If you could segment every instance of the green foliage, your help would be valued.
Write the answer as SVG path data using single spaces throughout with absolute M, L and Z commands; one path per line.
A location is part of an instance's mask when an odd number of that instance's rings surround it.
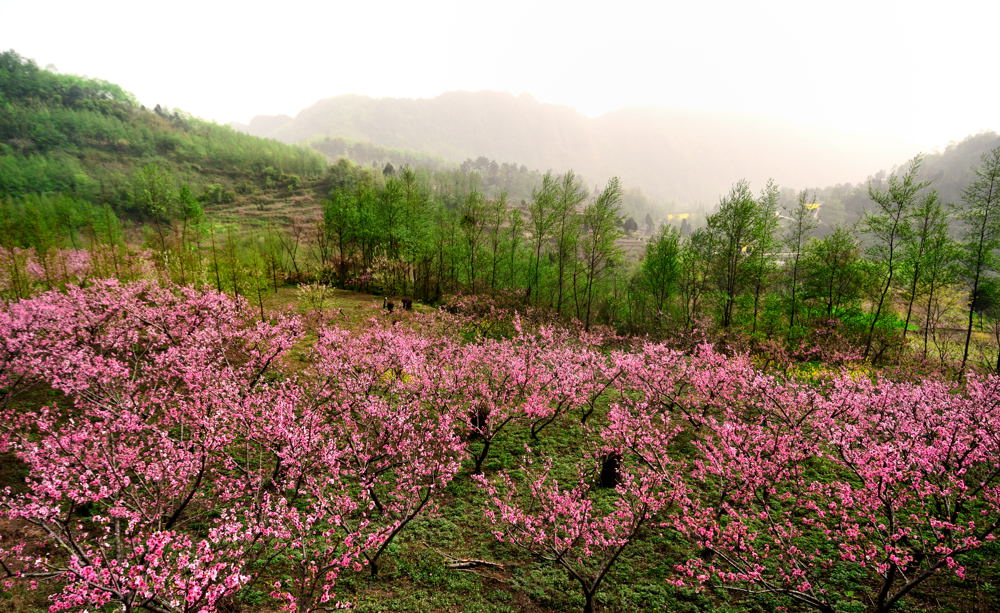
M 221 184 L 216 183 L 212 183 L 205 186 L 200 197 L 201 201 L 207 204 L 228 204 L 234 202 L 237 195 L 233 192 L 224 188 Z
M 111 112 L 117 105 L 136 106 L 134 98 L 115 85 L 100 80 L 83 78 L 70 75 L 60 75 L 39 69 L 34 62 L 21 57 L 13 51 L 0 53 L 0 103 L 22 103 L 47 105 L 54 104 L 68 107 L 106 111 Z
M 679 232 L 671 226 L 664 226 L 646 247 L 645 255 L 641 263 L 640 272 L 641 283 L 653 298 L 655 303 L 654 308 L 662 309 L 670 298 L 677 293 L 681 272 L 681 238 Z
M 530 298 L 533 291 L 537 292 L 539 285 L 542 247 L 548 240 L 554 220 L 554 211 L 557 195 L 557 185 L 555 177 L 551 173 L 547 173 L 543 176 L 541 185 L 533 191 L 531 201 L 528 207 L 528 223 L 533 245 L 532 254 L 532 263 L 529 273 L 529 280 L 525 294 Z
M 335 174 L 328 175 L 333 186 L 331 197 L 324 203 L 322 228 L 326 247 L 322 252 L 321 265 L 342 284 L 346 285 L 377 268 L 379 286 L 387 293 L 410 293 L 416 291 L 414 285 L 418 280 L 413 269 L 419 265 L 426 273 L 421 291 L 430 292 L 429 270 L 436 253 L 443 261 L 445 249 L 434 250 L 431 229 L 435 217 L 441 214 L 440 205 L 431 198 L 426 186 L 420 184 L 413 173 L 406 170 L 378 185 L 373 174 L 360 171 L 345 163 L 337 163 Z M 363 281 L 363 289 L 372 289 L 371 281 Z M 452 248 L 447 255 L 455 255 Z
M 858 306 L 865 283 L 866 268 L 862 264 L 860 258 L 860 244 L 845 228 L 837 228 L 831 235 L 818 239 L 812 239 L 804 245 L 800 262 L 803 285 L 802 290 L 804 303 L 815 311 L 822 310 L 828 318 L 847 307 Z
M 775 212 L 777 201 L 776 187 L 771 182 L 758 199 L 754 197 L 747 182 L 740 180 L 720 202 L 718 211 L 707 218 L 707 233 L 711 272 L 721 312 L 721 326 L 727 329 L 733 321 L 737 302 L 742 295 L 750 289 L 763 272 L 762 266 L 766 263 L 766 254 L 771 250 L 776 223 Z
M 963 201 L 967 206 L 960 215 L 966 225 L 960 246 L 962 253 L 960 272 L 970 285 L 968 319 L 962 363 L 963 370 L 968 358 L 975 307 L 978 298 L 983 277 L 1000 270 L 1000 261 L 996 253 L 1000 246 L 1000 146 L 982 156 L 980 165 L 975 171 L 975 177 L 962 194 Z M 1000 351 L 998 351 L 997 367 L 1000 371 Z
M 872 259 L 884 267 L 883 281 L 879 292 L 873 302 L 874 310 L 865 347 L 866 358 L 872 346 L 873 336 L 884 306 L 892 307 L 886 304 L 886 299 L 893 285 L 894 278 L 899 269 L 904 238 L 909 231 L 910 216 L 919 192 L 929 185 L 929 182 L 919 180 L 918 176 L 921 160 L 919 155 L 911 161 L 905 173 L 891 176 L 885 189 L 881 189 L 873 185 L 869 187 L 869 196 L 877 206 L 874 212 L 867 213 L 862 221 L 862 230 L 870 236 L 872 240 L 869 250 Z
M 0 197 L 14 197 L 31 193 L 41 193 L 64 192 L 85 195 L 93 193 L 96 182 L 86 173 L 78 158 L 62 153 L 56 152 L 49 155 L 11 153 L 6 155 L 0 154 Z
M 0 245 L 34 249 L 41 252 L 57 248 L 89 248 L 96 243 L 103 244 L 120 245 L 124 243 L 122 227 L 118 218 L 107 205 L 96 205 L 88 201 L 69 195 L 39 195 L 30 194 L 17 198 L 0 199 Z
M 788 327 L 791 336 L 795 328 L 795 319 L 801 298 L 799 295 L 800 265 L 802 250 L 811 233 L 818 225 L 818 220 L 815 214 L 819 207 L 815 202 L 815 196 L 811 197 L 804 191 L 799 194 L 797 205 L 786 211 L 789 223 L 785 231 L 784 244 L 791 252 L 791 258 L 790 267 L 791 277 L 787 293 L 787 299 L 789 316 Z
M 582 221 L 583 228 L 581 242 L 585 280 L 584 298 L 586 307 L 584 321 L 585 329 L 590 327 L 595 283 L 600 281 L 606 274 L 607 270 L 617 264 L 620 253 L 615 244 L 622 233 L 620 229 L 620 209 L 622 198 L 621 184 L 617 177 L 612 177 L 605 188 L 583 212 Z

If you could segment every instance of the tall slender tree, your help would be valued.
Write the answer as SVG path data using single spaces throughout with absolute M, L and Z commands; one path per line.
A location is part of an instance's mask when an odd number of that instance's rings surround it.
M 907 299 L 906 315 L 903 330 L 903 338 L 904 348 L 913 310 L 913 306 L 918 296 L 918 291 L 926 271 L 927 261 L 933 238 L 947 227 L 947 217 L 936 190 L 930 190 L 911 213 L 907 231 L 903 237 L 904 247 L 904 264 L 908 269 L 910 280 L 906 295 Z
M 532 232 L 533 254 L 525 298 L 529 301 L 532 297 L 532 293 L 536 293 L 535 300 L 538 301 L 538 289 L 542 247 L 550 239 L 554 218 L 554 211 L 559 188 L 556 180 L 551 173 L 546 173 L 543 178 L 541 187 L 533 191 L 531 203 L 529 207 L 529 222 Z
M 810 234 L 818 225 L 815 213 L 819 205 L 813 201 L 815 197 L 810 198 L 806 191 L 801 191 L 798 197 L 797 205 L 786 212 L 790 222 L 785 234 L 785 245 L 792 253 L 791 272 L 791 277 L 789 281 L 789 320 L 788 333 L 790 337 L 794 333 L 795 321 L 799 300 L 798 291 L 801 255 L 803 247 Z
M 507 228 L 508 268 L 507 282 L 510 287 L 516 287 L 517 279 L 517 273 L 516 260 L 523 236 L 524 222 L 524 216 L 520 208 L 515 207 L 511 207 L 509 211 Z
M 883 190 L 869 184 L 869 198 L 878 205 L 877 213 L 867 213 L 862 221 L 862 228 L 873 240 L 873 245 L 870 251 L 873 257 L 884 266 L 885 273 L 871 319 L 865 343 L 864 358 L 869 357 L 876 327 L 886 305 L 886 299 L 889 294 L 899 266 L 899 251 L 901 239 L 905 235 L 910 212 L 914 205 L 918 192 L 930 183 L 918 180 L 918 172 L 923 159 L 918 155 L 911 161 L 904 175 L 893 174 L 889 178 L 887 187 Z
M 491 268 L 489 285 L 491 290 L 497 290 L 497 274 L 501 257 L 500 250 L 503 239 L 503 233 L 502 229 L 503 223 L 507 220 L 509 207 L 506 192 L 501 192 L 498 197 L 489 202 L 486 207 L 486 221 L 487 241 L 489 245 L 491 259 L 490 264 Z
M 711 237 L 706 228 L 699 228 L 683 239 L 680 255 L 681 283 L 680 287 L 683 304 L 683 311 L 686 328 L 692 328 L 700 314 L 704 296 L 708 290 L 710 280 L 706 264 L 710 259 L 713 250 Z
M 925 312 L 923 328 L 922 355 L 923 359 L 927 359 L 929 338 L 935 311 L 936 299 L 939 294 L 939 290 L 956 282 L 958 269 L 958 264 L 961 260 L 957 243 L 950 237 L 947 223 L 934 226 L 928 238 L 921 282 L 922 288 L 922 294 L 926 295 Z
M 770 179 L 759 197 L 757 203 L 757 210 L 753 233 L 752 248 L 754 252 L 751 265 L 754 282 L 753 316 L 751 333 L 755 334 L 757 330 L 761 295 L 765 288 L 768 276 L 774 268 L 771 257 L 776 246 L 775 234 L 778 224 L 777 206 L 780 195 L 777 185 Z
M 622 189 L 618 177 L 612 177 L 605 188 L 584 211 L 583 216 L 584 231 L 582 237 L 582 246 L 585 274 L 585 286 L 584 295 L 585 311 L 584 326 L 588 331 L 591 323 L 594 285 L 604 274 L 609 266 L 614 262 L 620 251 L 614 243 L 621 236 L 620 223 L 620 209 L 622 198 Z
M 471 287 L 475 286 L 477 276 L 476 267 L 476 261 L 483 233 L 487 224 L 487 205 L 481 192 L 473 189 L 468 195 L 459 211 L 460 219 L 459 223 L 465 243 L 469 274 L 468 282 Z
M 562 314 L 566 271 L 567 266 L 577 255 L 579 236 L 579 205 L 586 200 L 587 192 L 572 171 L 568 171 L 559 182 L 553 212 L 556 247 L 557 277 L 557 291 L 556 308 L 557 314 Z
M 1000 146 L 983 155 L 980 167 L 976 169 L 976 177 L 963 192 L 962 198 L 967 207 L 959 214 L 966 225 L 961 246 L 963 253 L 963 275 L 969 283 L 968 321 L 960 372 L 964 372 L 968 357 L 973 327 L 975 308 L 984 274 L 997 269 L 997 258 L 995 252 L 1000 246 Z

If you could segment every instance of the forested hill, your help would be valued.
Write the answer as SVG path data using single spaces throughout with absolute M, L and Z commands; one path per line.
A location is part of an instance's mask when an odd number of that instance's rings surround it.
M 225 199 L 271 187 L 295 187 L 301 182 L 321 175 L 327 163 L 317 151 L 243 134 L 229 127 L 194 119 L 181 113 L 160 108 L 146 109 L 121 87 L 99 80 L 55 73 L 41 69 L 12 51 L 0 53 L 0 197 L 37 193 L 61 192 L 126 208 L 139 171 L 155 168 L 155 175 L 186 186 L 201 198 Z
M 294 119 L 284 116 L 254 118 L 248 126 L 237 126 L 255 135 L 269 137 L 288 142 L 301 142 L 327 136 L 371 142 L 378 145 L 426 153 L 453 162 L 484 156 L 502 162 L 517 162 L 532 168 L 560 170 L 569 168 L 593 170 L 598 158 L 595 142 L 588 129 L 589 119 L 569 108 L 540 104 L 531 98 L 491 92 L 451 92 L 432 99 L 375 99 L 364 96 L 350 95 L 323 100 L 304 110 Z
M 480 156 L 559 172 L 572 169 L 597 182 L 615 174 L 658 200 L 712 206 L 734 181 L 745 178 L 761 186 L 769 177 L 786 186 L 826 185 L 855 181 L 916 153 L 911 146 L 888 142 L 874 142 L 831 131 L 757 117 L 636 108 L 616 111 L 593 120 L 567 107 L 541 103 L 529 97 L 493 92 L 450 92 L 432 99 L 377 99 L 353 95 L 322 100 L 295 116 L 260 116 L 238 129 L 292 143 L 327 137 L 338 137 L 427 154 L 455 162 Z
M 1000 145 L 1000 135 L 992 132 L 984 132 L 951 144 L 942 151 L 923 155 L 919 172 L 920 179 L 929 182 L 929 188 L 937 191 L 942 202 L 961 205 L 962 192 L 974 177 L 974 169 L 979 166 L 983 155 Z M 849 226 L 859 220 L 865 211 L 871 208 L 872 202 L 869 196 L 869 184 L 881 189 L 892 171 L 905 167 L 907 161 L 901 159 L 895 169 L 884 169 L 871 175 L 867 180 L 840 184 L 807 190 L 810 194 L 810 199 L 822 204 L 820 213 L 821 231 L 829 230 L 839 225 Z M 788 204 L 794 202 L 795 195 L 786 191 L 784 198 Z

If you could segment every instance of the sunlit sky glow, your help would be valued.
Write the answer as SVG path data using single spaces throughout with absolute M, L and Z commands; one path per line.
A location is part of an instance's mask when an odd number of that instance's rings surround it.
M 718 2 L 662 2 L 622 0 L 615 2 L 470 1 L 234 2 L 58 2 L 1 0 L 0 5 L 0 46 L 65 72 L 102 78 L 122 85 L 147 105 L 159 104 L 220 122 L 245 121 L 258 114 L 294 114 L 321 98 L 350 93 L 400 97 L 432 97 L 449 90 L 498 90 L 529 94 L 542 101 L 567 105 L 593 116 L 624 106 L 647 106 L 761 114 L 909 143 L 928 152 L 981 130 L 1000 130 L 1000 80 L 996 75 L 996 31 L 1000 24 L 1000 2 L 913 2 L 842 1 Z

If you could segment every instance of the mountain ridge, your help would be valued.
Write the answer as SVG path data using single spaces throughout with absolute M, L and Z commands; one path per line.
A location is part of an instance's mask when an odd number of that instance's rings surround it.
M 450 91 L 433 98 L 379 98 L 350 94 L 320 100 L 295 115 L 260 115 L 245 124 L 231 124 L 251 134 L 299 144 L 321 137 L 340 137 L 434 155 L 455 162 L 480 156 L 558 172 L 573 169 L 597 181 L 615 175 L 661 200 L 710 205 L 735 181 L 745 178 L 760 186 L 770 177 L 782 185 L 797 187 L 855 182 L 919 152 L 911 145 L 764 116 L 716 112 L 638 107 L 619 109 L 591 118 L 567 106 L 539 102 L 530 96 L 488 91 Z

